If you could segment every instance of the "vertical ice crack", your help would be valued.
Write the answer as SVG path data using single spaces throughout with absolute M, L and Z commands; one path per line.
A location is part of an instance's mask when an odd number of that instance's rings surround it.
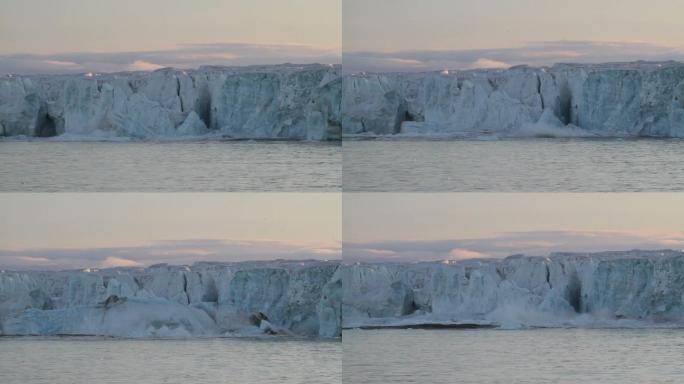
M 541 89 L 541 79 L 539 75 L 540 74 L 536 74 L 537 84 L 537 92 L 540 98 L 542 111 L 545 109 L 544 100 Z
M 546 281 L 549 286 L 549 288 L 553 288 L 551 283 L 550 282 L 550 269 L 548 264 L 545 264 L 546 274 Z
M 183 100 L 181 96 L 181 84 L 180 79 L 177 75 L 175 76 L 176 82 L 176 93 L 180 103 L 181 111 L 181 112 L 185 112 L 185 109 L 183 104 Z
M 188 282 L 187 281 L 187 277 L 185 273 L 182 273 L 183 283 L 183 291 L 186 297 L 187 303 L 188 304 L 190 304 L 190 297 L 187 291 L 187 286 Z

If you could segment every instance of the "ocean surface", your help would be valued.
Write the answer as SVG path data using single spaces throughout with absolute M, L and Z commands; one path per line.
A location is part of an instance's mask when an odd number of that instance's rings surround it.
M 353 192 L 414 192 L 625 192 L 648 191 L 684 191 L 684 140 L 676 139 L 586 139 L 540 138 L 490 141 L 438 140 L 346 140 L 343 144 L 343 190 Z
M 27 192 L 222 192 L 251 191 L 268 192 L 341 191 L 341 143 L 222 141 L 160 142 L 64 142 L 45 140 L 17 141 L 0 141 L 0 192 Z
M 339 384 L 341 380 L 342 343 L 337 341 L 228 339 L 142 340 L 112 339 L 93 337 L 39 338 L 20 338 L 0 337 L 0 384 L 51 384 L 134 383 L 139 384 L 158 383 L 177 384 L 230 383 L 251 384 L 330 383 Z
M 452 383 L 469 384 L 494 383 L 684 383 L 684 329 L 544 329 L 522 330 L 481 330 L 351 330 L 343 332 L 343 382 L 356 384 L 367 383 Z

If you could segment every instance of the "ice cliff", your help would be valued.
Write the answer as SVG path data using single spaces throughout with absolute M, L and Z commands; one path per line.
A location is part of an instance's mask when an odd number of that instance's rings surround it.
M 476 324 L 506 327 L 549 326 L 627 326 L 680 325 L 684 323 L 684 252 L 667 250 L 661 251 L 635 251 L 591 253 L 554 253 L 546 257 L 511 256 L 504 259 L 487 259 L 441 262 L 370 264 L 356 264 L 345 267 L 343 275 L 344 294 L 343 301 L 343 318 L 345 327 L 441 324 Z
M 322 140 L 339 138 L 340 128 L 341 79 L 339 66 L 321 65 L 285 65 L 272 66 L 230 67 L 205 66 L 195 70 L 162 69 L 152 72 L 133 72 L 102 74 L 37 76 L 19 76 L 7 75 L 0 78 L 0 136 L 34 136 L 43 137 L 60 135 L 97 138 L 122 137 L 147 138 L 215 135 L 221 137 L 240 139 L 281 139 Z
M 337 262 L 295 261 L 228 263 L 197 263 L 190 266 L 157 265 L 146 268 L 119 268 L 81 271 L 23 272 L 0 271 L 0 335 L 102 335 L 126 337 L 205 336 L 253 336 L 267 334 L 340 337 L 342 327 L 435 326 L 470 324 L 510 328 L 583 326 L 600 327 L 684 326 L 684 252 L 671 250 L 653 251 L 634 251 L 594 253 L 553 253 L 546 257 L 512 256 L 502 259 L 476 259 L 457 261 L 406 263 L 386 263 L 341 265 Z
M 343 133 L 347 135 L 384 135 L 389 134 L 422 135 L 442 135 L 458 137 L 507 136 L 684 137 L 684 64 L 675 62 L 636 62 L 605 64 L 561 64 L 543 68 L 520 66 L 508 69 L 453 71 L 422 73 L 352 74 L 343 79 L 342 117 Z
M 338 263 L 315 261 L 276 261 L 243 263 L 197 263 L 190 266 L 157 265 L 146 268 L 121 268 L 94 270 L 47 272 L 18 272 L 0 271 L 0 335 L 102 335 L 126 337 L 203 336 L 245 336 L 271 333 L 305 336 L 339 337 L 341 333 L 341 314 L 342 282 Z
M 540 68 L 521 66 L 505 69 L 487 69 L 420 73 L 352 74 L 343 76 L 340 66 L 318 65 L 292 65 L 237 67 L 207 66 L 185 71 L 167 68 L 151 72 L 40 76 L 3 76 L 0 80 L 0 136 L 13 136 L 130 137 L 141 138 L 213 136 L 240 139 L 297 139 L 320 140 L 339 138 L 341 133 L 348 135 L 376 135 L 399 134 L 418 136 L 435 135 L 460 137 L 515 136 L 684 137 L 684 64 L 675 62 L 637 62 L 602 64 L 561 64 Z

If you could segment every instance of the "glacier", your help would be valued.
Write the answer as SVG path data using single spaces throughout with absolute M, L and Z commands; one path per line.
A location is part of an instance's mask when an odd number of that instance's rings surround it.
M 548 67 L 517 66 L 506 69 L 484 69 L 415 73 L 359 73 L 344 76 L 342 88 L 342 131 L 345 136 L 425 137 L 429 136 L 465 138 L 530 137 L 684 137 L 684 64 L 670 61 L 593 64 L 558 64 Z
M 155 265 L 145 268 L 128 267 L 58 271 L 0 271 L 0 335 L 98 335 L 118 337 L 255 337 L 274 335 L 339 338 L 345 328 L 461 328 L 484 327 L 515 328 L 556 327 L 684 327 L 684 252 L 671 250 L 633 250 L 590 253 L 556 252 L 544 257 L 516 255 L 501 259 L 470 259 L 454 261 L 362 263 L 346 264 L 330 261 L 284 261 L 228 263 L 199 262 L 189 266 Z
M 341 132 L 341 69 L 339 65 L 308 64 L 304 65 L 284 64 L 271 66 L 226 67 L 220 66 L 203 66 L 195 70 L 161 69 L 151 72 L 128 72 L 103 74 L 6 76 L 0 77 L 0 136 L 37 137 L 58 137 L 79 139 L 212 137 L 237 139 L 339 140 Z
M 6 76 L 0 77 L 0 136 L 23 137 L 58 137 L 68 139 L 154 138 L 192 138 L 336 140 L 344 136 L 492 138 L 503 137 L 684 137 L 684 64 L 676 62 L 633 62 L 597 64 L 558 64 L 548 67 L 517 66 L 507 69 L 484 69 L 415 73 L 366 73 L 342 74 L 342 66 L 314 64 L 235 67 L 203 66 L 195 70 L 165 68 L 150 72 L 128 72 L 103 74 Z
M 533 327 L 680 327 L 684 325 L 684 252 L 671 250 L 649 251 L 634 250 L 591 253 L 553 253 L 546 257 L 515 255 L 502 259 L 473 259 L 457 261 L 403 263 L 358 263 L 346 266 L 343 275 L 344 292 L 342 306 L 344 328 L 409 327 L 495 327 L 510 328 Z
M 155 265 L 147 268 L 122 267 L 118 268 L 57 271 L 0 271 L 0 335 L 98 335 L 120 337 L 256 336 L 277 334 L 294 336 L 335 338 L 341 336 L 341 317 L 342 283 L 339 262 L 303 261 L 240 262 L 236 263 L 201 262 L 188 266 Z

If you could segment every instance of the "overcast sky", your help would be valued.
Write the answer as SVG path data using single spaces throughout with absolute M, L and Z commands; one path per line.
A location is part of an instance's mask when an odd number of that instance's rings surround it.
M 193 68 L 203 64 L 235 65 L 320 62 L 326 64 L 340 62 L 341 40 L 341 0 L 197 0 L 193 1 L 173 0 L 59 0 L 3 0 L 0 13 L 0 73 L 69 73 L 95 71 L 150 70 L 165 66 Z
M 559 193 L 539 194 L 507 194 L 485 193 L 461 194 L 397 194 L 393 193 L 371 194 L 346 194 L 343 198 L 343 230 L 344 236 L 343 257 L 345 261 L 407 261 L 457 259 L 480 257 L 502 257 L 519 253 L 542 256 L 554 251 L 595 251 L 641 249 L 684 249 L 684 194 L 563 194 Z
M 339 259 L 341 236 L 340 217 L 341 203 L 340 194 L 296 193 L 158 194 L 0 194 L 0 205 L 4 208 L 0 226 L 0 269 L 60 269 L 94 267 L 148 265 L 163 262 L 178 264 L 190 264 L 196 261 L 229 261 L 287 259 Z
M 518 64 L 547 65 L 557 62 L 591 62 L 684 59 L 684 30 L 681 26 L 681 17 L 684 13 L 684 2 L 677 0 L 585 0 L 563 1 L 520 0 L 514 1 L 486 0 L 344 0 L 342 25 L 343 33 L 343 62 L 345 71 L 412 71 L 485 67 L 505 67 Z

